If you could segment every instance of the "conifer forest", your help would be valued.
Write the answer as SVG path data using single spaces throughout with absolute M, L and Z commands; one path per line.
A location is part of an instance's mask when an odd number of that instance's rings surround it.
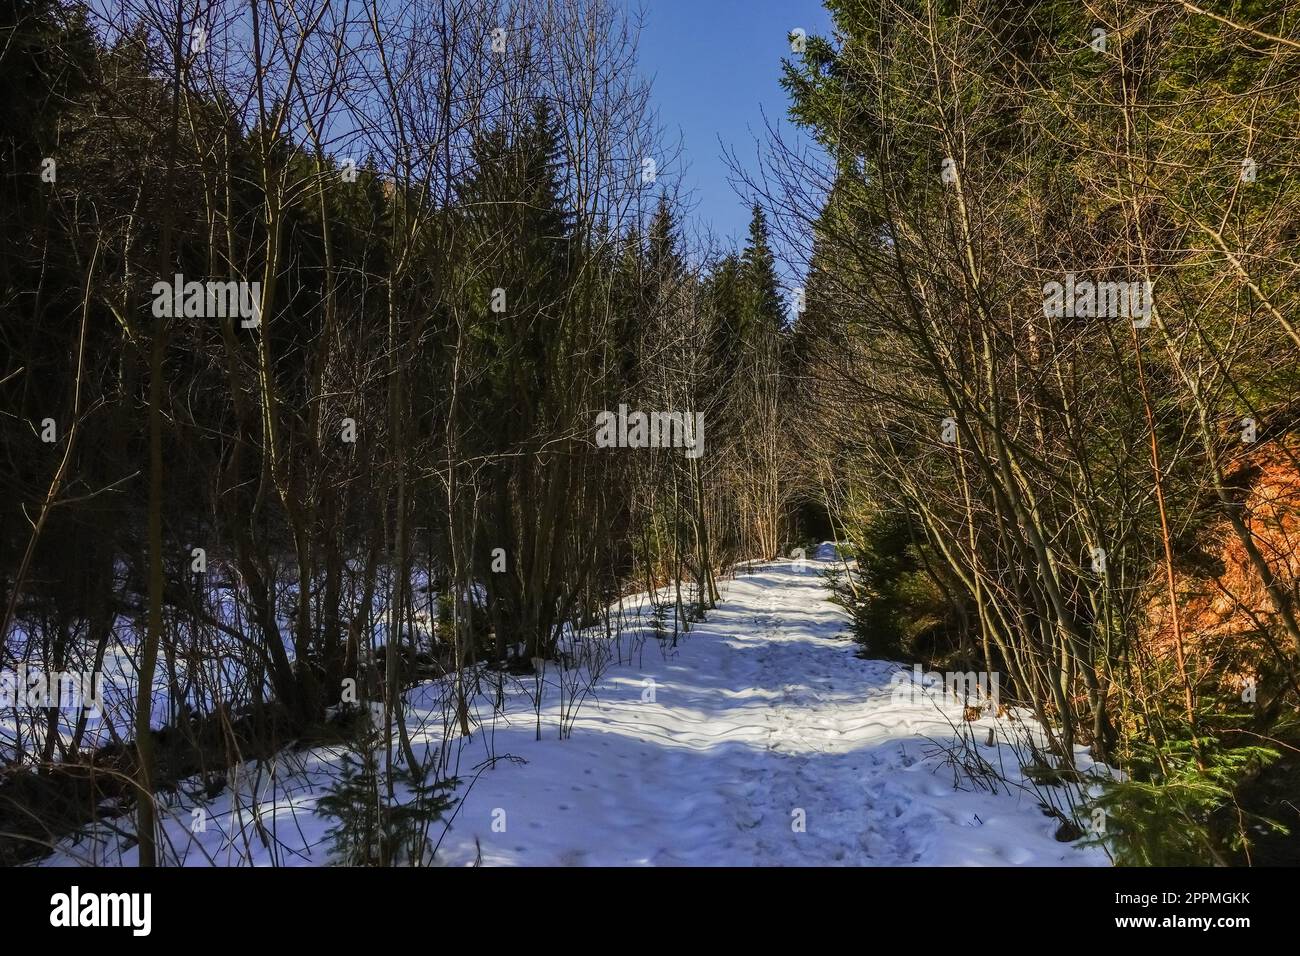
M 0 0 L 0 863 L 35 874 L 50 868 L 549 866 L 1267 867 L 1300 863 L 1300 11 L 1295 0 L 717 0 Z M 149 916 L 59 879 L 50 926 L 148 926 Z M 1101 922 L 1150 912 L 1113 893 L 1099 901 Z M 1174 918 L 1218 920 L 1246 910 L 1209 904 Z

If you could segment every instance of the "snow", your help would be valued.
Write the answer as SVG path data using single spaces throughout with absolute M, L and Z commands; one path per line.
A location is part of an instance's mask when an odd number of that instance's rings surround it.
M 151 694 L 150 725 L 160 729 L 174 719 L 173 704 L 183 702 L 197 713 L 210 714 L 219 703 L 236 711 L 249 703 L 252 691 L 242 639 L 203 624 L 186 621 L 183 615 L 164 623 L 177 631 L 177 644 L 197 646 L 201 654 L 169 659 L 167 646 L 162 646 Z M 130 739 L 136 723 L 142 614 L 126 613 L 116 616 L 103 662 L 94 676 L 102 696 L 97 708 L 86 707 L 83 751 Z M 15 759 L 21 741 L 28 754 L 41 752 L 46 739 L 48 714 L 44 707 L 0 707 L 0 765 Z M 213 582 L 206 594 L 211 615 L 234 632 L 244 631 L 247 600 L 235 568 L 214 558 L 207 565 Z M 274 590 L 277 622 L 286 657 L 292 660 L 298 586 L 286 568 L 277 573 Z M 419 636 L 427 639 L 435 631 L 431 577 L 427 569 L 412 567 L 412 593 L 419 597 L 409 616 Z M 384 646 L 388 637 L 387 625 L 395 576 L 387 569 L 379 569 L 371 607 L 375 647 Z M 342 584 L 345 606 L 353 616 L 361 614 L 364 569 L 358 560 L 345 562 Z M 65 672 L 90 685 L 94 650 L 88 640 L 73 640 Z M 46 677 L 43 668 L 21 663 L 0 671 L 0 700 L 4 699 L 5 680 L 27 691 L 22 677 Z M 83 715 L 80 705 L 59 708 L 56 728 L 65 746 L 71 746 L 74 730 Z M 23 663 L 29 656 L 27 632 L 20 625 L 9 637 L 7 648 L 12 658 Z M 465 595 L 482 605 L 487 592 L 478 584 Z M 129 570 L 120 563 L 115 570 L 122 590 Z M 269 697 L 273 691 L 269 679 L 264 680 L 263 694 Z M 172 680 L 186 691 L 174 699 Z M 312 584 L 315 592 L 323 588 L 323 577 Z
M 758 564 L 723 585 L 723 601 L 671 649 L 650 638 L 637 654 L 616 648 L 624 663 L 606 667 L 561 740 L 560 683 L 553 665 L 544 674 L 540 726 L 529 693 L 536 681 L 526 676 L 507 689 L 505 708 L 493 713 L 493 689 L 485 680 L 474 708 L 479 725 L 469 738 L 451 736 L 450 771 L 462 780 L 449 830 L 433 826 L 437 864 L 456 865 L 1107 865 L 1101 849 L 1056 841 L 1057 821 L 1043 813 L 1037 790 L 1017 769 L 1016 751 L 1037 730 L 1026 714 L 963 720 L 963 705 L 934 689 L 912 687 L 910 664 L 860 659 L 846 634 L 847 616 L 831 600 L 821 573 L 835 560 L 825 545 L 804 567 L 789 561 Z M 324 821 L 311 812 L 321 789 L 337 771 L 338 752 L 323 747 L 281 759 L 274 775 L 249 772 L 213 801 L 184 796 L 164 814 L 172 861 L 192 865 L 323 865 L 329 862 Z M 62 844 L 48 863 L 134 864 L 135 851 L 104 826 Z M 408 694 L 416 750 L 439 746 L 448 720 L 444 687 L 426 683 Z M 1007 778 L 990 786 L 955 770 L 951 754 L 968 761 L 975 753 Z M 195 807 L 203 809 L 204 831 L 191 833 Z M 117 818 L 113 827 L 130 830 L 130 818 Z

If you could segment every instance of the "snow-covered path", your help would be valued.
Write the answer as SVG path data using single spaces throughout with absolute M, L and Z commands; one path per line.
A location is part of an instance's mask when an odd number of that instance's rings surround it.
M 638 652 L 608 667 L 579 711 L 570 738 L 559 739 L 560 717 L 552 667 L 541 713 L 542 739 L 536 739 L 537 718 L 522 681 L 508 696 L 504 712 L 494 713 L 486 684 L 471 737 L 455 737 L 452 772 L 462 780 L 450 830 L 433 825 L 437 863 L 456 865 L 1106 865 L 1103 852 L 1056 841 L 1056 821 L 1044 815 L 1032 789 L 1024 788 L 1009 744 L 987 744 L 990 729 L 1011 740 L 1032 725 L 991 716 L 964 725 L 962 706 L 931 691 L 897 694 L 892 682 L 903 676 L 912 688 L 909 667 L 856 657 L 843 610 L 831 603 L 822 574 L 835 553 L 825 545 L 802 570 L 790 561 L 757 564 L 723 584 L 723 602 L 672 649 L 649 637 Z M 203 799 L 199 782 L 182 788 L 183 798 L 163 813 L 172 861 L 190 865 L 327 865 L 329 823 L 313 813 L 317 799 L 338 775 L 339 751 L 322 748 L 278 759 L 275 771 L 248 770 L 214 800 Z M 940 746 L 953 742 L 957 727 L 965 727 L 977 753 L 1013 782 L 995 794 L 956 777 Z M 135 864 L 135 849 L 107 828 L 94 840 L 65 841 L 50 863 Z M 436 684 L 412 689 L 408 714 L 416 750 L 441 744 L 446 712 Z
M 496 734 L 495 750 L 528 760 L 528 765 L 499 763 L 472 787 L 441 850 L 451 862 L 470 862 L 480 846 L 483 864 L 698 865 L 911 865 L 1106 864 L 1104 854 L 1055 841 L 1056 826 L 1029 792 L 990 794 L 963 780 L 959 790 L 934 741 L 950 742 L 963 708 L 930 695 L 899 702 L 890 685 L 901 665 L 855 657 L 856 645 L 845 639 L 846 616 L 829 598 L 820 573 L 830 555 L 825 550 L 801 572 L 789 562 L 763 564 L 725 584 L 723 602 L 664 659 L 652 640 L 637 667 L 611 667 L 595 700 L 584 705 L 571 740 L 557 741 L 553 727 L 542 742 L 532 740 L 532 726 Z M 981 754 L 1019 781 L 1009 747 L 984 747 L 988 726 L 1008 723 L 987 717 L 976 724 Z

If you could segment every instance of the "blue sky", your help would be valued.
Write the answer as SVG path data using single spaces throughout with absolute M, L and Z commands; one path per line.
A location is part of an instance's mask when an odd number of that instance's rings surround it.
M 755 166 L 759 141 L 766 140 L 766 120 L 789 130 L 786 95 L 779 85 L 782 58 L 790 55 L 788 32 L 800 26 L 810 35 L 829 33 L 830 16 L 817 0 L 627 0 L 630 9 L 641 9 L 646 14 L 640 40 L 641 69 L 653 79 L 654 101 L 670 139 L 683 138 L 682 183 L 694 209 L 693 220 L 714 230 L 720 239 L 743 243 L 749 220 L 748 207 L 729 182 L 730 172 L 722 155 L 723 145 L 732 148 L 745 166 Z

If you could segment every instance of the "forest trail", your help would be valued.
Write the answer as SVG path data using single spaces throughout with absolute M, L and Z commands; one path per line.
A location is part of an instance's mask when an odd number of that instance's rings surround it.
M 473 735 L 452 740 L 450 772 L 461 780 L 450 828 L 432 824 L 437 863 L 447 865 L 1106 865 L 1103 852 L 1056 841 L 1056 821 L 1042 813 L 1036 793 L 1021 778 L 1010 743 L 987 744 L 989 727 L 1009 741 L 1033 724 L 991 717 L 965 725 L 962 706 L 928 689 L 912 694 L 912 669 L 900 663 L 859 658 L 844 611 L 830 600 L 823 573 L 836 558 L 825 544 L 802 568 L 787 560 L 742 566 L 722 587 L 722 601 L 674 647 L 649 636 L 636 649 L 623 637 L 622 664 L 609 664 L 578 711 L 571 736 L 560 740 L 560 706 L 554 667 L 545 674 L 540 739 L 530 677 L 516 678 L 502 709 L 494 714 L 492 689 L 484 682 Z M 213 800 L 201 799 L 197 782 L 161 814 L 172 865 L 326 865 L 330 860 L 329 821 L 313 813 L 317 800 L 339 776 L 340 750 L 320 748 L 278 757 L 273 771 L 251 769 Z M 426 683 L 409 691 L 407 713 L 417 754 L 439 746 L 448 716 L 444 687 Z M 135 865 L 135 849 L 108 829 L 94 839 L 66 842 L 47 862 Z M 1008 776 L 996 795 L 955 774 L 942 749 L 952 744 L 960 727 L 982 758 Z
M 1042 813 L 1031 790 L 993 795 L 962 780 L 958 790 L 936 742 L 950 743 L 963 708 L 929 693 L 899 701 L 890 679 L 910 669 L 896 663 L 860 659 L 847 635 L 848 617 L 830 599 L 821 573 L 834 558 L 828 545 L 800 571 L 791 561 L 756 564 L 723 585 L 723 602 L 663 657 L 651 640 L 636 666 L 610 667 L 599 687 L 599 699 L 583 706 L 571 740 L 504 741 L 498 729 L 495 750 L 522 757 L 527 765 L 496 766 L 471 789 L 441 850 L 450 862 L 471 862 L 480 846 L 483 864 L 689 865 L 1034 865 L 1105 864 L 1104 854 L 1055 841 L 1056 823 Z M 984 746 L 988 726 L 1008 723 L 985 717 L 973 728 L 983 756 L 1019 781 L 1010 746 Z M 505 832 L 492 831 L 493 811 L 505 811 Z

